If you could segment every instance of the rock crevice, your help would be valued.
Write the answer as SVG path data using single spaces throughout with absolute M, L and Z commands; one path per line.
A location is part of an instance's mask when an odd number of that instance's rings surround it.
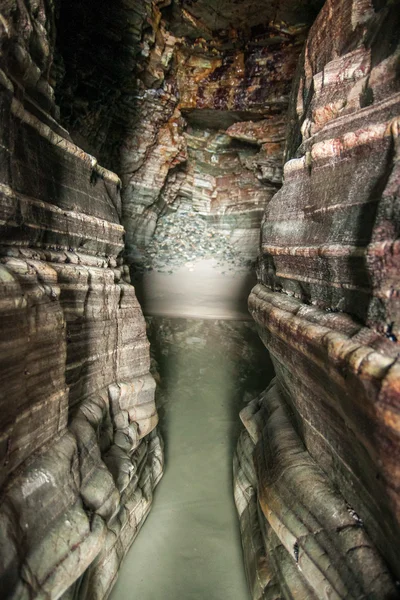
M 131 281 L 149 271 L 173 274 L 207 262 L 202 277 L 227 283 L 218 268 L 252 275 L 256 261 L 258 281 L 249 298 L 249 309 L 275 365 L 276 382 L 241 413 L 244 426 L 235 458 L 235 497 L 240 519 L 247 575 L 253 598 L 396 598 L 395 580 L 399 578 L 399 320 L 399 18 L 398 1 L 342 0 L 279 2 L 189 0 L 4 0 L 0 10 L 0 363 L 0 483 L 0 596 L 6 598 L 101 599 L 108 597 L 122 561 L 148 512 L 164 467 L 145 321 Z M 207 271 L 210 258 L 216 259 L 218 269 Z

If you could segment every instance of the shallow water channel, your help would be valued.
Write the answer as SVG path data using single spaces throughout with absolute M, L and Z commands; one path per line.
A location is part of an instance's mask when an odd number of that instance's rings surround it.
M 232 492 L 232 460 L 238 435 L 241 429 L 239 413 L 243 406 L 266 387 L 272 377 L 272 369 L 267 352 L 261 343 L 251 321 L 180 319 L 149 317 L 148 322 L 155 376 L 159 383 L 157 395 L 161 431 L 165 442 L 166 467 L 165 474 L 156 491 L 152 511 L 127 556 L 112 594 L 111 600 L 141 599 L 147 600 L 249 600 L 244 571 L 238 521 Z

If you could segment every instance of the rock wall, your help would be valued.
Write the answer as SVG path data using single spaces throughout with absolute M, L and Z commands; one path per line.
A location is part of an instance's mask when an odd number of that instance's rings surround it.
M 154 401 L 154 381 L 149 373 L 150 358 L 144 319 L 126 268 L 118 256 L 124 247 L 121 220 L 120 179 L 97 164 L 97 160 L 76 146 L 58 121 L 51 79 L 55 34 L 55 16 L 50 2 L 15 2 L 11 0 L 1 6 L 0 67 L 1 136 L 0 183 L 0 268 L 1 278 L 0 323 L 1 399 L 0 594 L 2 598 L 106 598 L 115 579 L 120 563 L 149 511 L 153 489 L 161 477 L 163 464 L 161 442 L 156 431 L 157 417 Z
M 217 231 L 222 240 L 226 238 L 235 264 L 252 264 L 257 254 L 261 217 L 266 205 L 281 183 L 284 131 L 283 113 L 287 108 L 292 77 L 304 34 L 304 28 L 270 26 L 263 27 L 250 42 L 246 40 L 242 31 L 231 30 L 228 34 L 223 32 L 209 41 L 202 38 L 192 42 L 186 38 L 176 49 L 175 68 L 180 111 L 188 123 L 185 134 L 187 148 L 186 181 L 183 198 L 177 197 L 171 208 L 183 205 L 201 216 L 206 224 Z M 215 248 L 202 244 L 202 255 L 215 255 Z
M 250 294 L 249 307 L 272 358 L 277 376 L 276 385 L 242 415 L 247 431 L 240 442 L 237 461 L 237 499 L 244 536 L 245 552 L 254 598 L 279 598 L 289 589 L 293 597 L 398 598 L 398 593 L 388 575 L 399 578 L 398 538 L 400 517 L 398 464 L 399 444 L 399 290 L 398 231 L 399 190 L 398 149 L 399 83 L 398 71 L 400 22 L 398 5 L 350 0 L 328 0 L 311 29 L 298 68 L 291 100 L 283 187 L 271 200 L 264 215 L 257 285 Z M 250 529 L 258 531 L 254 546 L 249 548 Z M 377 553 L 386 561 L 386 568 Z
M 252 263 L 256 258 L 261 218 L 266 205 L 281 183 L 285 118 L 295 67 L 305 36 L 319 3 L 306 1 L 293 8 L 284 5 L 277 10 L 268 4 L 249 21 L 250 2 L 240 2 L 233 8 L 228 1 L 217 10 L 202 0 L 194 5 L 183 2 L 118 1 L 111 9 L 103 0 L 99 5 L 90 0 L 61 3 L 58 19 L 61 31 L 57 44 L 56 66 L 52 71 L 63 122 L 80 145 L 97 156 L 120 176 L 122 183 L 122 222 L 126 231 L 126 259 L 136 277 L 137 270 L 159 268 L 153 259 L 154 249 L 149 247 L 154 239 L 166 236 L 163 217 L 181 224 L 181 208 L 195 214 L 195 221 L 219 232 L 225 237 L 236 264 Z M 214 249 L 203 243 L 198 258 L 213 255 Z M 171 263 L 167 252 L 162 263 Z M 100 47 L 98 52 L 91 49 L 94 42 Z M 163 255 L 163 248 L 157 247 L 158 256 Z
M 235 482 L 235 498 L 239 514 L 245 553 L 246 569 L 253 599 L 276 599 L 286 597 L 307 599 L 314 598 L 398 598 L 398 592 L 388 568 L 377 551 L 359 516 L 308 452 L 293 425 L 279 386 L 274 381 L 266 392 L 252 402 L 242 411 L 241 416 L 246 429 L 241 435 L 234 464 Z
M 126 231 L 126 259 L 131 264 L 141 262 L 141 252 L 153 235 L 158 217 L 165 205 L 164 194 L 170 183 L 169 173 L 186 159 L 185 141 L 182 135 L 184 123 L 179 111 L 175 79 L 170 73 L 173 55 L 178 39 L 168 31 L 160 9 L 170 2 L 144 0 L 140 2 L 119 0 L 111 6 L 105 1 L 99 5 L 91 0 L 61 3 L 58 21 L 60 32 L 57 43 L 57 60 L 53 73 L 57 84 L 56 91 L 63 123 L 68 127 L 74 140 L 101 159 L 105 165 L 118 173 L 122 182 L 122 222 Z
M 124 208 L 127 219 L 129 261 L 142 265 L 146 269 L 173 268 L 184 261 L 177 261 L 160 242 L 171 238 L 172 228 L 188 230 L 185 223 L 188 213 L 193 221 L 192 241 L 198 250 L 182 249 L 186 261 L 214 257 L 219 251 L 231 266 L 250 266 L 255 260 L 258 252 L 259 232 L 262 215 L 268 202 L 281 185 L 285 129 L 285 119 L 293 76 L 307 27 L 273 22 L 260 26 L 256 32 L 232 29 L 201 38 L 202 27 L 183 30 L 176 15 L 165 19 L 164 28 L 182 36 L 176 39 L 167 79 L 176 93 L 175 113 L 165 126 L 158 126 L 158 136 L 140 134 L 136 146 L 140 148 L 144 140 L 155 140 L 151 150 L 142 154 L 143 160 L 128 184 L 129 192 L 124 197 Z M 152 94 L 156 106 L 165 100 L 161 90 Z M 221 248 L 215 248 L 216 237 L 221 239 Z M 142 128 L 150 129 L 144 118 Z M 180 240 L 175 238 L 178 253 Z M 198 231 L 205 232 L 199 240 Z
M 126 231 L 126 260 L 134 269 L 153 266 L 151 243 L 154 236 L 164 235 L 162 217 L 166 215 L 180 223 L 180 208 L 193 212 L 206 224 L 228 235 L 230 247 L 238 262 L 255 261 L 261 218 L 266 205 L 281 183 L 285 117 L 296 63 L 315 8 L 308 1 L 294 11 L 286 10 L 286 22 L 274 17 L 271 7 L 257 17 L 257 28 L 243 23 L 248 8 L 242 3 L 230 27 L 210 26 L 200 17 L 193 17 L 185 3 L 155 2 L 118 2 L 112 10 L 106 6 L 95 7 L 90 0 L 82 3 L 75 1 L 61 5 L 58 22 L 62 31 L 57 44 L 56 67 L 52 70 L 63 122 L 82 147 L 98 156 L 121 177 L 122 185 L 122 222 Z M 89 51 L 93 39 L 101 46 L 100 52 Z M 203 246 L 204 254 L 213 255 L 213 248 Z
M 395 1 L 328 0 L 310 32 L 296 72 L 296 64 L 318 2 L 265 4 L 256 12 L 254 2 L 186 2 L 119 0 L 23 1 L 5 0 L 0 13 L 0 101 L 1 105 L 0 182 L 0 319 L 1 401 L 0 590 L 3 598 L 105 598 L 109 593 L 120 563 L 147 514 L 163 465 L 144 320 L 129 279 L 129 267 L 162 268 L 210 256 L 252 267 L 263 212 L 259 281 L 249 300 L 250 310 L 274 361 L 277 382 L 241 414 L 245 427 L 235 460 L 236 498 L 243 536 L 247 571 L 254 598 L 397 598 L 394 579 L 400 577 L 397 547 L 400 514 L 398 466 L 399 430 L 399 181 L 398 162 L 399 102 L 399 9 Z

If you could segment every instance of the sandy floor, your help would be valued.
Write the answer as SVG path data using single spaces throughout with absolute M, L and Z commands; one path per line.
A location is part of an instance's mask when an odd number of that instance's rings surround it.
M 266 352 L 261 345 L 251 323 L 228 321 L 222 322 L 179 319 L 152 319 L 150 332 L 153 339 L 153 350 L 159 365 L 161 384 L 159 395 L 161 426 L 166 446 L 166 473 L 157 490 L 152 511 L 126 559 L 110 600 L 249 600 L 243 565 L 240 537 L 232 490 L 232 458 L 240 426 L 238 414 L 245 401 L 266 387 L 271 375 Z
M 256 282 L 255 275 L 248 270 L 230 265 L 218 265 L 216 260 L 209 259 L 194 262 L 180 268 L 172 273 L 155 271 L 147 272 L 137 281 L 133 280 L 139 300 L 146 315 L 157 315 L 194 318 L 236 319 L 250 319 L 247 307 L 247 299 L 252 288 Z

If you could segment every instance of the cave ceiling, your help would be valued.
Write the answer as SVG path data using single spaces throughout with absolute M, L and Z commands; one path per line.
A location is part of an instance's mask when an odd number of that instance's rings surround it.
M 234 30 L 249 31 L 255 27 L 271 22 L 278 23 L 283 22 L 288 25 L 309 24 L 314 18 L 324 2 L 320 0 L 263 0 L 218 0 L 175 0 L 169 8 L 171 14 L 170 19 L 171 28 L 176 35 L 191 37 L 202 36 L 206 38 L 210 38 L 217 34 Z

